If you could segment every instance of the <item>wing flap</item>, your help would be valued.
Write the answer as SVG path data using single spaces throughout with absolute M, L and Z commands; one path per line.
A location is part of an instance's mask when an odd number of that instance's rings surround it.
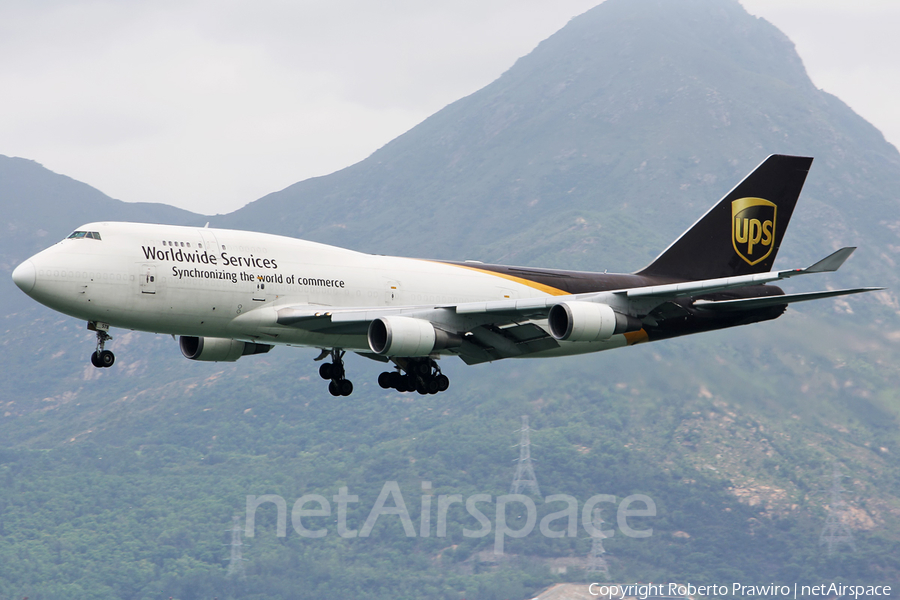
M 529 323 L 503 328 L 492 326 L 480 326 L 475 328 L 465 337 L 462 345 L 458 348 L 458 352 L 463 361 L 470 365 L 526 355 L 559 347 L 559 343 L 547 334 L 545 330 L 534 324 Z

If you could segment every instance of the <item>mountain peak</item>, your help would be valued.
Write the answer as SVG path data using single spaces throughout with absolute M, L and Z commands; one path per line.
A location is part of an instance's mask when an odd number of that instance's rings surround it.
M 374 252 L 598 270 L 642 267 L 762 160 L 775 152 L 817 157 L 804 195 L 816 198 L 818 211 L 844 215 L 847 198 L 866 198 L 875 203 L 896 203 L 884 192 L 900 182 L 900 155 L 876 130 L 835 97 L 814 88 L 791 41 L 768 21 L 749 15 L 736 0 L 609 0 L 572 20 L 484 88 L 449 105 L 359 163 L 331 175 L 301 182 L 215 221 L 218 225 L 244 227 L 249 223 L 269 231 Z M 862 211 L 849 211 L 839 222 L 844 243 L 855 243 L 865 222 Z M 800 252 L 803 261 L 830 250 L 834 240 L 816 233 Z M 809 220 L 802 207 L 794 229 L 802 229 Z M 783 256 L 790 259 L 792 235 Z
M 527 77 L 529 68 L 545 69 L 549 66 L 561 69 L 561 74 L 577 75 L 590 63 L 596 64 L 606 76 L 630 75 L 636 72 L 652 73 L 658 81 L 665 82 L 684 74 L 694 74 L 716 64 L 731 67 L 730 76 L 753 74 L 781 80 L 791 85 L 814 89 L 792 42 L 781 32 L 765 20 L 750 16 L 736 0 L 688 0 L 677 2 L 662 0 L 609 0 L 573 19 L 561 30 L 540 44 L 533 52 L 519 60 L 510 73 L 521 67 Z M 719 76 L 723 73 L 717 69 L 710 72 L 710 76 Z

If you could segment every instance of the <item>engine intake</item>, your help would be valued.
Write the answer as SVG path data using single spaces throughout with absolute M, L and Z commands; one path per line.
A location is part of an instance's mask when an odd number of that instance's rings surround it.
M 271 345 L 247 342 L 224 338 L 180 336 L 179 343 L 182 354 L 190 360 L 220 362 L 233 362 L 242 356 L 265 353 L 273 349 Z
M 617 334 L 640 330 L 643 326 L 640 320 L 630 316 L 618 313 L 606 304 L 578 301 L 558 303 L 550 308 L 548 319 L 551 335 L 558 340 L 578 342 L 603 341 L 608 339 Z
M 408 317 L 398 316 L 378 317 L 370 323 L 368 330 L 368 343 L 371 350 L 376 354 L 388 356 L 414 357 L 427 356 L 436 351 L 461 345 L 462 341 L 460 336 L 435 327 L 430 321 Z

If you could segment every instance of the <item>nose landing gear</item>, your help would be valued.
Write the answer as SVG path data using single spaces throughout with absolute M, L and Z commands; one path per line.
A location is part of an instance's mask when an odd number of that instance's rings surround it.
M 410 392 L 415 391 L 422 395 L 433 394 L 444 391 L 449 388 L 449 378 L 442 374 L 436 362 L 432 358 L 414 359 L 397 360 L 398 370 L 391 372 L 384 372 L 379 375 L 378 380 L 379 385 L 385 389 L 392 388 L 402 392 Z M 406 371 L 405 376 L 401 371 L 401 369 Z
M 331 380 L 328 387 L 330 393 L 334 396 L 349 396 L 353 390 L 353 386 L 352 382 L 345 378 L 345 372 L 342 358 L 346 352 L 334 347 L 330 352 L 332 362 L 322 364 L 319 369 L 319 375 L 324 379 Z M 327 355 L 325 350 L 322 355 Z
M 88 329 L 96 332 L 97 340 L 97 348 L 92 354 L 90 359 L 93 366 L 99 368 L 107 368 L 112 366 L 116 360 L 113 352 L 104 348 L 107 341 L 112 340 L 112 336 L 108 334 L 109 325 L 105 323 L 95 322 L 88 322 Z

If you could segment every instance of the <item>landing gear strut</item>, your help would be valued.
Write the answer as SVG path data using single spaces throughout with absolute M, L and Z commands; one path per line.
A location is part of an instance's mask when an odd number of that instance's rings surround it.
M 112 351 L 104 349 L 106 342 L 113 338 L 108 333 L 109 325 L 104 323 L 94 322 L 88 322 L 88 329 L 96 332 L 97 340 L 97 348 L 92 354 L 90 359 L 93 366 L 100 368 L 107 368 L 112 366 L 115 361 L 115 357 Z
M 334 396 L 349 396 L 353 390 L 353 386 L 352 382 L 345 378 L 345 372 L 342 358 L 345 352 L 338 348 L 334 348 L 329 352 L 333 362 L 327 362 L 322 364 L 319 369 L 319 375 L 324 379 L 331 380 L 328 387 L 330 393 Z
M 442 374 L 436 362 L 430 358 L 418 359 L 397 360 L 397 370 L 392 372 L 384 372 L 379 375 L 378 380 L 379 385 L 385 389 L 392 388 L 402 392 L 409 392 L 416 391 L 420 394 L 435 394 L 446 390 L 449 386 L 449 378 Z M 401 369 L 407 373 L 402 374 Z

